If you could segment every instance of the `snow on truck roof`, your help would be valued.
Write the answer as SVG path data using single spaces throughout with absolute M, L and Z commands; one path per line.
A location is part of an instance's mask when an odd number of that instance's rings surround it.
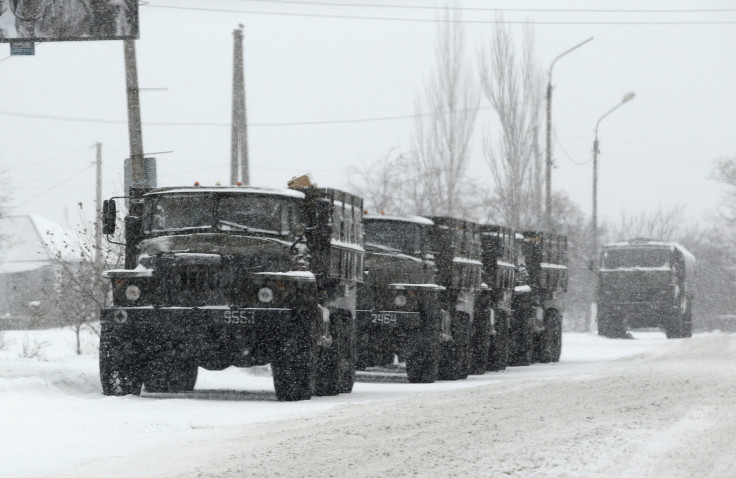
M 405 216 L 393 215 L 364 215 L 364 221 L 375 220 L 384 220 L 402 222 L 407 222 L 430 226 L 434 225 L 433 221 L 424 217 L 420 216 L 409 215 Z
M 272 195 L 301 199 L 305 198 L 304 193 L 292 189 L 280 188 L 266 188 L 247 186 L 209 186 L 205 187 L 197 186 L 187 186 L 183 187 L 159 188 L 146 193 L 145 196 L 168 194 L 205 193 L 218 193 L 249 194 Z
M 627 241 L 622 241 L 605 244 L 602 249 L 646 248 L 661 249 L 668 249 L 671 251 L 676 249 L 679 250 L 688 261 L 696 262 L 693 254 L 688 251 L 685 247 L 675 242 L 671 242 L 656 240 L 641 239 L 643 240 L 634 239 Z

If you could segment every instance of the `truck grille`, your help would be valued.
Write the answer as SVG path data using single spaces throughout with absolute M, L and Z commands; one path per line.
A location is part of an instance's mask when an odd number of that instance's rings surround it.
M 200 265 L 190 265 L 186 266 L 175 266 L 166 273 L 162 274 L 158 289 L 160 293 L 163 305 L 188 307 L 210 305 L 226 305 L 228 301 L 228 294 L 231 289 L 227 276 L 220 268 Z

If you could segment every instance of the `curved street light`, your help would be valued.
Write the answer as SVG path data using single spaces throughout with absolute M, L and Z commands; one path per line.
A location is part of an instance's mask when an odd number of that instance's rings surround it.
M 552 228 L 551 214 L 552 210 L 551 191 L 551 170 L 552 166 L 551 151 L 551 109 L 552 87 L 551 81 L 553 68 L 556 62 L 564 56 L 594 39 L 594 37 L 590 37 L 584 41 L 561 53 L 551 62 L 548 72 L 548 79 L 546 91 L 546 175 L 546 182 L 545 186 L 546 190 L 545 217 L 546 227 L 550 232 Z
M 593 187 L 592 232 L 593 243 L 591 255 L 594 266 L 593 271 L 597 274 L 597 263 L 596 258 L 598 246 L 598 236 L 597 231 L 598 227 L 597 220 L 597 194 L 598 172 L 598 165 L 597 156 L 599 152 L 598 128 L 602 120 L 608 116 L 624 104 L 632 100 L 635 96 L 635 92 L 628 92 L 617 105 L 600 117 L 596 124 L 595 131 L 595 138 L 593 148 Z
M 596 124 L 595 131 L 595 138 L 593 148 L 593 190 L 592 231 L 591 270 L 593 274 L 594 294 L 597 294 L 598 278 L 598 270 L 599 266 L 597 258 L 598 242 L 597 205 L 597 195 L 598 167 L 597 156 L 599 152 L 598 128 L 602 120 L 608 116 L 624 104 L 632 100 L 635 96 L 635 92 L 628 92 L 619 103 L 600 117 Z M 591 303 L 591 331 L 593 331 L 593 325 L 597 318 L 597 311 Z M 593 302 L 596 303 L 597 299 L 593 298 Z

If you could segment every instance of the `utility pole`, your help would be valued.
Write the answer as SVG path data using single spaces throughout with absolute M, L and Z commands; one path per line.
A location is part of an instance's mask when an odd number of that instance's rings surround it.
M 238 169 L 240 168 L 241 177 L 240 181 L 246 185 L 250 185 L 247 131 L 247 119 L 245 99 L 244 67 L 243 58 L 243 25 L 241 24 L 238 29 L 234 30 L 233 83 L 232 112 L 231 147 L 231 176 L 230 181 L 232 185 L 237 184 L 238 180 Z
M 99 142 L 96 143 L 96 204 L 95 227 L 95 259 L 98 264 L 101 260 L 102 238 L 101 226 L 102 214 L 102 144 Z
M 146 176 L 146 170 L 144 162 L 140 104 L 137 69 L 135 46 L 134 40 L 124 40 L 124 52 L 125 64 L 127 97 L 129 138 L 131 165 L 131 186 L 140 187 L 149 183 Z M 125 191 L 126 196 L 130 191 Z

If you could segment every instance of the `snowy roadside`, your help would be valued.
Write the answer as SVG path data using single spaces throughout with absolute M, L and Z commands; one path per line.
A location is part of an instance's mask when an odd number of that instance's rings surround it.
M 490 393 L 522 393 L 530 384 L 584 381 L 611 368 L 647 359 L 652 360 L 677 346 L 679 341 L 667 341 L 662 334 L 644 334 L 636 340 L 622 341 L 607 340 L 591 334 L 565 334 L 561 363 L 512 368 L 503 372 L 472 376 L 468 380 L 421 385 L 401 383 L 357 383 L 352 394 L 317 398 L 305 402 L 283 403 L 274 401 L 271 378 L 260 369 L 231 369 L 221 372 L 201 371 L 194 394 L 173 396 L 123 397 L 105 397 L 101 395 L 97 369 L 95 337 L 85 337 L 85 355 L 76 356 L 73 351 L 73 334 L 66 329 L 30 332 L 6 331 L 3 335 L 5 345 L 0 351 L 0 401 L 3 405 L 3 417 L 0 421 L 0 461 L 3 465 L 3 476 L 96 476 L 102 468 L 111 476 L 127 476 L 131 465 L 145 469 L 150 477 L 182 472 L 195 461 L 205 460 L 223 449 L 216 443 L 253 428 L 261 430 L 299 428 L 300 421 L 318 422 L 334 413 L 372 414 L 371 410 L 395 409 L 381 404 L 357 404 L 363 402 L 399 401 L 409 407 L 434 407 L 438 397 L 480 387 Z M 21 357 L 30 345 L 47 342 L 37 357 Z M 215 449 L 196 447 L 188 449 L 185 444 L 212 442 Z M 461 394 L 481 393 L 469 390 Z M 173 453 L 171 460 L 163 458 Z

